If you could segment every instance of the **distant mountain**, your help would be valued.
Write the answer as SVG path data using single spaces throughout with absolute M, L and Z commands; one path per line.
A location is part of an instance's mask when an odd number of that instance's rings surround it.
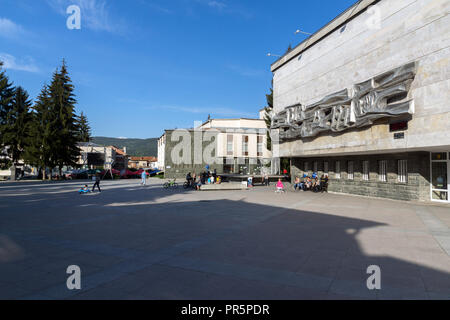
M 92 140 L 93 143 L 104 146 L 108 146 L 112 145 L 122 149 L 123 147 L 127 147 L 127 154 L 131 156 L 152 156 L 157 157 L 157 138 L 141 139 L 116 138 L 104 137 L 93 137 Z

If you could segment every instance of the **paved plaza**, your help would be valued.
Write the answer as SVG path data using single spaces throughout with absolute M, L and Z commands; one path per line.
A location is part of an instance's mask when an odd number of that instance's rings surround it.
M 55 183 L 28 182 L 0 183 L 0 299 L 293 299 L 450 299 L 450 206 L 404 202 L 331 194 L 316 194 L 309 192 L 275 194 L 273 188 L 260 187 L 247 191 L 200 192 L 162 189 L 162 180 L 152 179 L 147 187 L 140 186 L 138 180 L 102 181 L 102 193 L 80 195 L 76 192 L 84 183 L 79 181 Z M 78 265 L 81 269 L 81 290 L 69 290 L 66 285 L 68 265 Z M 373 264 L 381 268 L 381 290 L 368 290 L 367 285 L 367 268 Z

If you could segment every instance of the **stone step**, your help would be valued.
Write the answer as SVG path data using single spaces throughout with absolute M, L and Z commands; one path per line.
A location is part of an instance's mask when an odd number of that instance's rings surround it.
M 233 183 L 223 183 L 221 184 L 216 184 L 206 185 L 202 185 L 200 190 L 203 191 L 210 191 L 229 190 L 246 190 L 250 189 L 245 185 L 247 184 Z

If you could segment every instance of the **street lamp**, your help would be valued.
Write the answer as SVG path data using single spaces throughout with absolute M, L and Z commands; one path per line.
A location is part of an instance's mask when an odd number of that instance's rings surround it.
M 280 55 L 272 54 L 273 53 L 268 53 L 267 56 L 268 56 L 271 57 L 269 56 L 282 57 Z
M 296 35 L 300 33 L 308 35 L 312 35 L 312 33 L 305 32 L 300 30 L 299 28 L 298 30 L 296 30 L 294 34 Z

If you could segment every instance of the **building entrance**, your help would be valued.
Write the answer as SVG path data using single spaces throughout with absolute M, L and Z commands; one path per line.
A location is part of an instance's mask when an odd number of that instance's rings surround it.
M 450 152 L 432 152 L 431 155 L 431 200 L 439 202 L 450 202 L 450 196 L 449 198 L 450 188 L 449 180 L 450 170 Z

